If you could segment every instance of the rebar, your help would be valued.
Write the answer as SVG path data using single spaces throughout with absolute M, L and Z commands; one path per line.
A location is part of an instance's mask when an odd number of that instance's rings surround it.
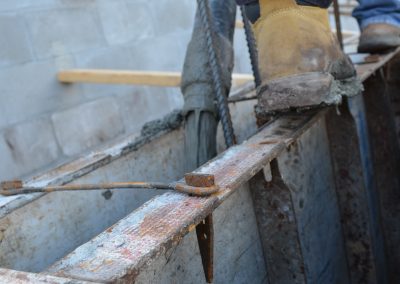
M 213 86 L 217 103 L 217 106 L 222 126 L 224 134 L 225 142 L 227 147 L 230 147 L 236 144 L 236 140 L 233 127 L 230 113 L 228 105 L 227 94 L 224 93 L 224 89 L 222 83 L 222 75 L 221 66 L 215 47 L 216 45 L 213 37 L 211 25 L 212 27 L 211 13 L 209 4 L 209 0 L 197 0 L 200 16 L 204 29 L 206 37 L 207 45 L 207 49 L 212 76 Z
M 241 5 L 240 8 L 243 22 L 247 45 L 248 47 L 252 70 L 254 78 L 255 86 L 257 87 L 261 85 L 261 78 L 259 70 L 258 54 L 256 41 L 254 35 L 250 22 L 246 14 L 245 7 L 244 5 Z

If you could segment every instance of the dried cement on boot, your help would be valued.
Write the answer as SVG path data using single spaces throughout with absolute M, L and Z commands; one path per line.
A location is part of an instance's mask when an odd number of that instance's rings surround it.
M 360 95 L 364 90 L 363 84 L 362 83 L 358 77 L 337 81 L 335 81 L 337 86 L 335 94 L 344 97 L 352 97 L 358 95 Z

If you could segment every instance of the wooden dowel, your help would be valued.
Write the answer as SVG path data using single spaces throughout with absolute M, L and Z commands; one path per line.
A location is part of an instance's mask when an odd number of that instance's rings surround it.
M 94 69 L 90 70 L 84 69 L 78 69 L 74 70 L 63 70 L 58 73 L 58 80 L 63 83 L 86 83 L 109 84 L 148 85 L 149 86 L 172 87 L 179 87 L 181 82 L 181 73 L 177 72 L 142 71 L 109 70 L 104 70 Z M 233 74 L 232 78 L 233 82 L 233 85 L 240 85 L 253 80 L 253 76 L 250 74 Z

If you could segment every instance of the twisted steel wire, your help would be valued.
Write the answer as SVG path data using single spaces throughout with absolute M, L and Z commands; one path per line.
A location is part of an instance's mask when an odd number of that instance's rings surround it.
M 258 54 L 257 50 L 257 46 L 253 31 L 249 20 L 246 15 L 245 6 L 241 4 L 240 8 L 243 21 L 245 34 L 250 58 L 255 85 L 257 87 L 261 85 L 261 78 L 259 70 Z
M 227 96 L 224 91 L 224 88 L 222 84 L 222 72 L 220 63 L 217 55 L 215 46 L 216 46 L 213 36 L 211 28 L 212 25 L 211 12 L 208 0 L 197 0 L 200 16 L 204 29 L 206 38 L 207 50 L 212 76 L 213 85 L 216 96 L 217 106 L 220 117 L 224 135 L 226 146 L 229 147 L 236 144 L 236 140 L 235 136 L 228 104 Z

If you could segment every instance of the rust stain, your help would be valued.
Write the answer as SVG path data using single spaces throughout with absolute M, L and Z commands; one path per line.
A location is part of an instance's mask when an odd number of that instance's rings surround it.
M 0 188 L 1 190 L 5 190 L 18 189 L 23 187 L 23 182 L 20 180 L 11 180 L 13 181 L 9 181 L 1 182 L 0 184 Z
M 268 139 L 270 140 L 265 140 L 260 142 L 259 144 L 262 145 L 267 145 L 276 144 L 282 141 L 278 139 Z
M 120 251 L 121 255 L 122 255 L 126 258 L 132 260 L 136 259 L 135 258 L 135 257 L 131 250 L 127 248 L 124 248 Z
M 164 218 L 175 208 L 174 204 L 169 205 L 153 211 L 152 213 L 147 215 L 143 220 L 139 228 L 139 237 L 147 236 L 156 237 L 161 237 L 165 235 L 167 231 L 173 230 L 174 226 L 173 221 L 168 218 Z
M 180 192 L 196 196 L 203 196 L 203 197 L 212 195 L 213 194 L 218 192 L 219 191 L 219 187 L 215 185 L 214 186 L 206 187 L 197 187 L 184 184 L 177 183 L 175 186 L 175 189 Z
M 30 282 L 28 281 L 30 281 L 29 277 L 25 274 L 21 273 L 15 273 L 15 278 L 21 280 Z
M 86 264 L 88 265 L 81 265 L 81 268 L 83 268 L 83 270 L 88 270 L 92 272 L 95 272 L 100 270 L 104 267 L 106 267 L 114 263 L 114 261 L 110 259 L 105 259 L 99 264 L 95 266 L 91 266 L 94 264 L 88 263 Z

